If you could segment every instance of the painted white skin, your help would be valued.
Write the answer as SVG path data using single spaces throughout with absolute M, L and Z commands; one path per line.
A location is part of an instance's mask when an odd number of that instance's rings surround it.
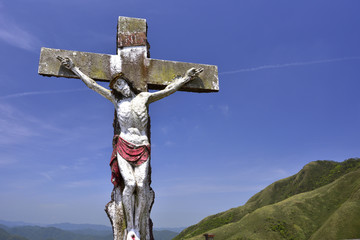
M 123 96 L 120 100 L 114 96 L 110 90 L 103 87 L 80 71 L 69 58 L 64 58 L 58 57 L 64 66 L 72 71 L 91 89 L 95 91 L 113 103 L 115 107 L 121 131 L 120 137 L 129 142 L 137 146 L 146 145 L 150 143 L 149 139 L 146 133 L 148 126 L 148 108 L 149 104 L 170 95 L 178 90 L 182 86 L 204 70 L 200 68 L 190 68 L 183 77 L 177 78 L 163 90 L 151 93 L 147 92 L 142 92 L 136 95 L 130 88 L 126 81 L 119 78 L 112 88 Z M 149 161 L 144 162 L 139 166 L 134 166 L 124 159 L 117 153 L 117 159 L 120 172 L 124 180 L 125 186 L 122 193 L 122 200 L 126 216 L 127 230 L 127 240 L 140 240 L 140 232 L 141 216 L 146 206 L 147 195 L 150 191 L 149 180 Z M 136 201 L 134 195 L 135 190 L 136 191 Z

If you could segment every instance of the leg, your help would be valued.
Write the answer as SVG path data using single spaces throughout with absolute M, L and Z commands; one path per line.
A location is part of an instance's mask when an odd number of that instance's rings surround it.
M 117 155 L 117 159 L 119 167 L 120 172 L 124 180 L 125 186 L 122 193 L 122 199 L 126 216 L 127 221 L 127 227 L 128 231 L 133 229 L 134 227 L 134 207 L 135 209 L 133 197 L 136 185 L 133 168 L 130 163 L 129 163 L 118 154 Z
M 136 230 L 140 231 L 141 217 L 141 216 L 144 212 L 147 202 L 147 192 L 149 192 L 149 175 L 148 177 L 149 171 L 149 160 L 134 168 L 134 174 L 136 183 L 137 199 L 135 207 L 135 222 L 134 222 Z
M 126 233 L 122 228 L 123 225 L 126 224 L 126 220 L 125 213 L 123 207 L 121 194 L 122 192 L 122 188 L 121 190 L 119 186 L 118 187 L 114 187 L 114 188 L 111 195 L 111 201 L 106 205 L 105 210 L 111 222 L 112 228 L 113 228 L 114 240 L 123 240 Z

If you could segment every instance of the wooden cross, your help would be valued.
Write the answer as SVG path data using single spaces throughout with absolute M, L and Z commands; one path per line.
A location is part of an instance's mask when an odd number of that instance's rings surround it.
M 79 78 L 72 71 L 63 66 L 57 58 L 58 56 L 64 58 L 69 57 L 82 72 L 91 78 L 98 81 L 111 81 L 115 75 L 121 73 L 121 77 L 132 82 L 133 87 L 140 91 L 148 91 L 148 89 L 161 89 L 170 84 L 175 77 L 182 76 L 191 68 L 203 68 L 203 72 L 183 86 L 180 90 L 195 92 L 215 92 L 219 90 L 217 66 L 152 59 L 149 56 L 149 45 L 147 41 L 147 25 L 145 19 L 119 17 L 117 31 L 117 55 L 112 55 L 44 48 L 41 49 L 40 61 L 38 71 L 40 75 L 73 78 Z M 115 187 L 112 195 L 112 199 L 106 206 L 106 211 L 111 221 L 115 240 L 135 238 L 134 230 L 124 229 L 126 219 L 122 202 L 121 192 L 123 187 L 120 183 L 120 187 Z M 150 219 L 150 213 L 154 197 L 154 193 L 150 187 L 147 196 L 145 196 L 147 202 L 142 213 L 140 220 L 140 226 L 138 230 L 143 239 L 149 240 L 153 239 L 152 234 L 152 225 Z M 117 135 L 120 129 L 118 121 L 114 121 L 114 133 Z M 150 172 L 145 173 L 150 175 Z
M 131 81 L 136 89 L 140 91 L 148 91 L 148 89 L 162 89 L 168 85 L 175 77 L 184 75 L 187 70 L 193 67 L 198 68 L 203 68 L 204 70 L 199 76 L 183 86 L 180 90 L 194 92 L 214 92 L 219 91 L 218 75 L 217 66 L 191 63 L 179 62 L 154 59 L 149 58 L 149 45 L 147 39 L 147 24 L 145 19 L 123 17 L 119 17 L 117 29 L 117 55 L 100 54 L 47 48 L 42 48 L 40 58 L 38 73 L 45 76 L 51 76 L 71 78 L 78 78 L 75 74 L 61 65 L 56 56 L 71 58 L 75 64 L 84 73 L 93 79 L 99 81 L 110 81 L 115 74 L 121 72 L 125 78 Z

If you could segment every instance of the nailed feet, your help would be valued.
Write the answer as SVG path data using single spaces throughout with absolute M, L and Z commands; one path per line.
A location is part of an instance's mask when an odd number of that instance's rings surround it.
M 135 233 L 135 230 L 130 230 L 127 235 L 127 236 L 126 240 L 140 240 L 139 235 L 139 233 Z

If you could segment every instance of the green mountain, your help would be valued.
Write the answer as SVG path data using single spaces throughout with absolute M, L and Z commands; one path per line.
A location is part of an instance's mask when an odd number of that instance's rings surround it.
M 309 163 L 299 172 L 292 176 L 273 183 L 249 199 L 245 205 L 208 217 L 181 232 L 174 240 L 187 239 L 195 240 L 204 239 L 203 234 L 208 233 L 215 234 L 216 239 L 236 240 L 249 239 L 279 239 L 298 240 L 307 239 L 322 240 L 360 238 L 360 158 L 353 158 L 340 163 L 332 161 L 317 161 Z
M 85 224 L 55 224 L 59 228 L 51 227 L 29 226 L 22 226 L 10 227 L 0 224 L 0 240 L 113 240 L 112 232 L 111 228 L 106 226 Z M 154 238 L 157 240 L 170 240 L 175 237 L 178 233 L 166 230 L 162 230 L 158 231 L 154 230 Z
M 96 236 L 88 234 L 86 235 L 63 230 L 53 227 L 26 226 L 19 226 L 17 227 L 7 228 L 1 227 L 6 231 L 11 234 L 20 236 L 24 237 L 29 240 L 112 240 L 112 236 L 111 232 L 108 236 Z
M 0 240 L 7 240 L 11 237 L 15 237 L 9 233 L 15 233 L 30 239 L 30 240 L 35 239 L 39 240 L 44 239 L 48 240 L 75 239 L 79 240 L 83 239 L 94 240 L 108 240 L 112 239 L 112 229 L 110 226 L 91 224 L 84 224 L 62 223 L 39 226 L 30 223 L 20 222 L 15 222 L 0 220 Z M 183 228 L 156 228 L 153 231 L 154 238 L 157 240 L 170 240 L 176 236 Z M 28 240 L 22 237 L 21 240 Z M 15 240 L 18 238 L 14 238 L 11 240 Z
M 25 238 L 20 236 L 12 235 L 3 229 L 0 228 L 0 240 L 29 240 Z

